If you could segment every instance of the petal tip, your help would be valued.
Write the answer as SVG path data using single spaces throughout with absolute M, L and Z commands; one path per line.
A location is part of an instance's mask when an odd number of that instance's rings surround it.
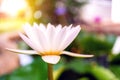
M 81 30 L 81 29 L 80 25 L 78 25 L 75 27 L 79 30 Z

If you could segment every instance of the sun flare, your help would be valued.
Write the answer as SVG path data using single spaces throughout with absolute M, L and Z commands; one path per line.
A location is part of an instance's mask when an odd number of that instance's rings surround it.
M 26 9 L 27 5 L 26 1 L 24 0 L 3 0 L 1 6 L 1 11 L 6 13 L 10 15 L 11 16 L 16 16 L 17 15 L 19 11 L 24 10 Z

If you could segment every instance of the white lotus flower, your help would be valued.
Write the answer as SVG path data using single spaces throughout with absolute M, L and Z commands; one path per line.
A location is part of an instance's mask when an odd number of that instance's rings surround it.
M 22 39 L 34 50 L 19 50 L 11 49 L 7 48 L 7 50 L 9 50 L 13 52 L 29 54 L 37 54 L 41 56 L 44 61 L 48 63 L 55 64 L 60 60 L 60 56 L 61 54 L 65 54 L 70 56 L 79 57 L 91 57 L 94 55 L 86 55 L 78 54 L 66 51 L 63 50 L 67 47 L 68 47 L 69 44 L 75 39 L 79 32 L 81 28 L 79 27 L 81 26 L 72 27 L 72 25 L 63 27 L 60 25 L 54 26 L 51 24 L 50 23 L 46 26 L 42 24 L 37 25 L 39 24 L 34 23 L 34 25 L 32 26 L 28 23 L 24 25 L 24 30 L 26 35 L 25 35 L 21 33 L 19 34 Z

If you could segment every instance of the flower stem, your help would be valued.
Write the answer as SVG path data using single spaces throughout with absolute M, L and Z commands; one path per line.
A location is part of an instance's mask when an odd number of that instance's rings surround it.
M 48 80 L 53 80 L 53 64 L 48 63 Z

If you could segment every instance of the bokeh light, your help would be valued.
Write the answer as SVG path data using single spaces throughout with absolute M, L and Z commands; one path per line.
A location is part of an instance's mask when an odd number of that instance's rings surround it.
M 2 4 L 1 5 L 1 11 L 8 14 L 8 15 L 12 16 L 16 16 L 17 15 L 19 11 L 25 10 L 27 6 L 27 4 L 25 0 L 3 0 Z

